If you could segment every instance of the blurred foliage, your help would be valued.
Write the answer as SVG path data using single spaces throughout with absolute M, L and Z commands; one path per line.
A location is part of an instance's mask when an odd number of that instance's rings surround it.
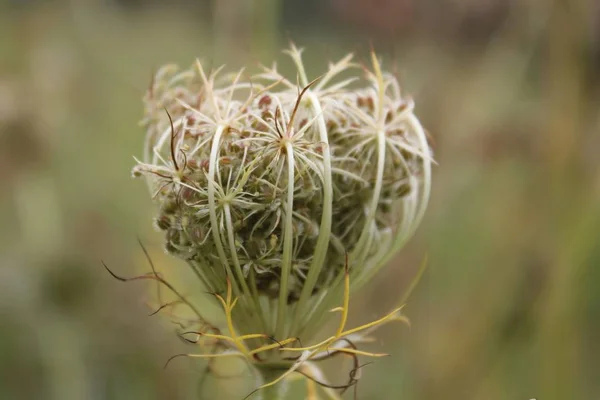
M 364 369 L 358 397 L 365 399 L 600 399 L 600 245 L 600 165 L 597 152 L 600 147 L 600 6 L 595 1 L 459 0 L 334 0 L 326 1 L 230 0 L 189 2 L 72 0 L 13 0 L 0 3 L 0 362 L 0 399 L 196 399 L 202 382 L 204 398 L 242 398 L 253 385 L 246 379 L 219 379 L 222 370 L 244 372 L 242 366 L 220 366 L 203 382 L 205 363 L 182 359 L 163 369 L 166 358 L 191 348 L 173 335 L 173 327 L 162 317 L 147 317 L 150 289 L 144 284 L 123 284 L 110 278 L 99 262 L 103 259 L 123 276 L 148 269 L 135 237 L 140 235 L 161 270 L 185 277 L 185 265 L 162 254 L 160 238 L 152 230 L 145 185 L 130 181 L 131 156 L 141 153 L 141 99 L 154 68 L 171 60 L 186 65 L 197 56 L 216 65 L 225 62 L 232 66 L 283 59 L 279 52 L 289 38 L 307 48 L 307 62 L 318 72 L 325 61 L 353 50 L 364 60 L 371 43 L 393 65 L 405 87 L 416 99 L 417 112 L 435 140 L 436 166 L 431 207 L 417 237 L 380 277 L 353 300 L 352 320 L 365 321 L 388 310 L 408 284 L 424 254 L 429 256 L 429 270 L 407 306 L 413 328 L 389 327 L 379 333 L 380 342 L 372 348 L 394 354 Z M 332 376 L 343 381 L 345 372 L 331 368 Z

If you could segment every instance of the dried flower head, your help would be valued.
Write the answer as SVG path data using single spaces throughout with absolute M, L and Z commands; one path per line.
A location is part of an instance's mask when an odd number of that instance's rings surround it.
M 322 357 L 323 346 L 356 355 L 362 353 L 353 348 L 359 331 L 370 331 L 376 324 L 345 330 L 349 291 L 367 282 L 411 236 L 422 219 L 429 198 L 431 155 L 426 136 L 413 111 L 413 100 L 402 95 L 395 76 L 382 72 L 374 54 L 371 69 L 353 63 L 350 55 L 330 65 L 326 72 L 312 82 L 307 78 L 299 50 L 293 46 L 288 52 L 297 67 L 297 78 L 285 78 L 274 66 L 249 79 L 243 70 L 235 74 L 221 74 L 221 69 L 207 74 L 199 62 L 186 71 L 170 65 L 158 70 L 145 99 L 145 127 L 147 131 L 144 159 L 133 168 L 133 176 L 145 176 L 159 209 L 155 222 L 158 229 L 164 231 L 166 251 L 186 261 L 223 306 L 227 315 L 229 336 L 209 335 L 228 343 L 236 354 L 245 356 L 255 363 L 288 364 L 288 372 L 309 368 L 308 362 Z M 314 347 L 287 347 L 300 338 L 306 343 L 313 340 L 330 309 L 342 312 L 342 324 L 334 336 Z M 285 357 L 284 350 L 300 351 L 300 358 Z M 397 309 L 384 321 L 400 318 Z M 354 73 L 356 77 L 341 79 L 341 73 Z M 253 350 L 244 341 L 255 341 Z

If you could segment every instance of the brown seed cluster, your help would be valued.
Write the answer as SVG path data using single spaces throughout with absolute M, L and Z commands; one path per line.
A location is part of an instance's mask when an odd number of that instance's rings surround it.
M 239 291 L 272 298 L 279 297 L 284 278 L 288 304 L 296 301 L 304 289 L 313 294 L 330 284 L 342 272 L 346 253 L 350 254 L 352 269 L 368 271 L 377 267 L 417 225 L 428 197 L 430 152 L 421 127 L 415 125 L 412 100 L 402 96 L 396 78 L 376 68 L 372 71 L 355 64 L 347 57 L 329 66 L 326 73 L 313 83 L 306 82 L 303 69 L 299 68 L 301 82 L 283 77 L 275 68 L 265 68 L 263 72 L 249 79 L 244 72 L 228 75 L 215 71 L 207 76 L 199 64 L 183 72 L 169 65 L 158 71 L 145 98 L 145 117 L 143 123 L 147 132 L 146 154 L 134 169 L 133 176 L 146 176 L 159 209 L 155 225 L 165 233 L 165 246 L 168 252 L 189 262 L 210 289 L 223 290 L 226 275 L 233 278 Z M 340 80 L 339 73 L 354 71 L 356 77 Z M 319 268 L 312 278 L 308 289 L 303 288 L 313 268 Z

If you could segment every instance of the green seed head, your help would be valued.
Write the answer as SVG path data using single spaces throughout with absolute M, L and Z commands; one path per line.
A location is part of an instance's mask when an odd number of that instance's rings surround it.
M 429 197 L 431 156 L 425 133 L 413 113 L 413 100 L 402 95 L 395 76 L 381 71 L 378 60 L 373 56 L 372 70 L 353 64 L 350 56 L 330 65 L 323 75 L 311 83 L 306 76 L 299 51 L 293 47 L 289 52 L 297 68 L 297 75 L 287 79 L 274 68 L 265 68 L 260 74 L 250 77 L 243 71 L 228 75 L 216 71 L 207 75 L 199 62 L 186 71 L 168 65 L 158 71 L 145 98 L 145 127 L 147 135 L 144 159 L 135 166 L 133 176 L 145 176 L 158 207 L 155 226 L 164 232 L 167 252 L 187 261 L 212 292 L 224 292 L 228 278 L 245 315 L 237 318 L 239 329 L 250 331 L 254 315 L 262 318 L 263 330 L 291 334 L 306 330 L 312 318 L 319 318 L 334 301 L 328 294 L 328 289 L 340 284 L 347 254 L 353 287 L 364 284 L 410 237 L 422 218 Z M 276 304 L 277 318 L 271 318 L 265 308 L 270 303 Z M 356 76 L 342 80 L 338 76 L 342 73 Z M 296 317 L 287 312 L 289 306 L 299 313 Z

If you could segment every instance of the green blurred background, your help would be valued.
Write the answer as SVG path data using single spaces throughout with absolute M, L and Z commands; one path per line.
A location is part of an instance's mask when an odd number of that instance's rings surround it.
M 179 276 L 185 272 L 184 264 L 165 256 L 151 222 L 153 207 L 143 182 L 130 179 L 132 155 L 141 155 L 143 132 L 137 124 L 142 115 L 141 98 L 156 67 L 171 61 L 187 66 L 198 56 L 208 65 L 252 66 L 277 59 L 285 71 L 292 68 L 280 51 L 291 40 L 304 47 L 309 73 L 319 75 L 328 61 L 351 51 L 365 61 L 371 43 L 417 103 L 416 111 L 433 138 L 436 161 L 431 207 L 417 236 L 380 276 L 352 299 L 352 323 L 364 322 L 389 310 L 401 296 L 426 253 L 430 266 L 406 307 L 413 327 L 389 326 L 381 330 L 371 350 L 389 352 L 393 355 L 364 368 L 359 390 L 360 399 L 436 400 L 441 399 L 588 400 L 600 398 L 600 2 L 571 0 L 217 0 L 189 1 L 129 0 L 1 0 L 0 15 L 0 399 L 241 399 L 253 385 L 242 378 L 200 380 L 206 366 L 201 361 L 181 359 L 163 370 L 165 359 L 179 352 L 196 350 L 175 337 L 173 326 L 161 316 L 147 317 L 149 285 L 142 283 L 123 284 L 111 278 L 101 266 L 101 258 L 122 275 L 132 275 L 148 268 L 135 237 L 143 239 L 161 270 Z M 345 374 L 331 366 L 331 378 L 343 382 Z M 226 365 L 225 371 L 240 370 L 239 366 Z

